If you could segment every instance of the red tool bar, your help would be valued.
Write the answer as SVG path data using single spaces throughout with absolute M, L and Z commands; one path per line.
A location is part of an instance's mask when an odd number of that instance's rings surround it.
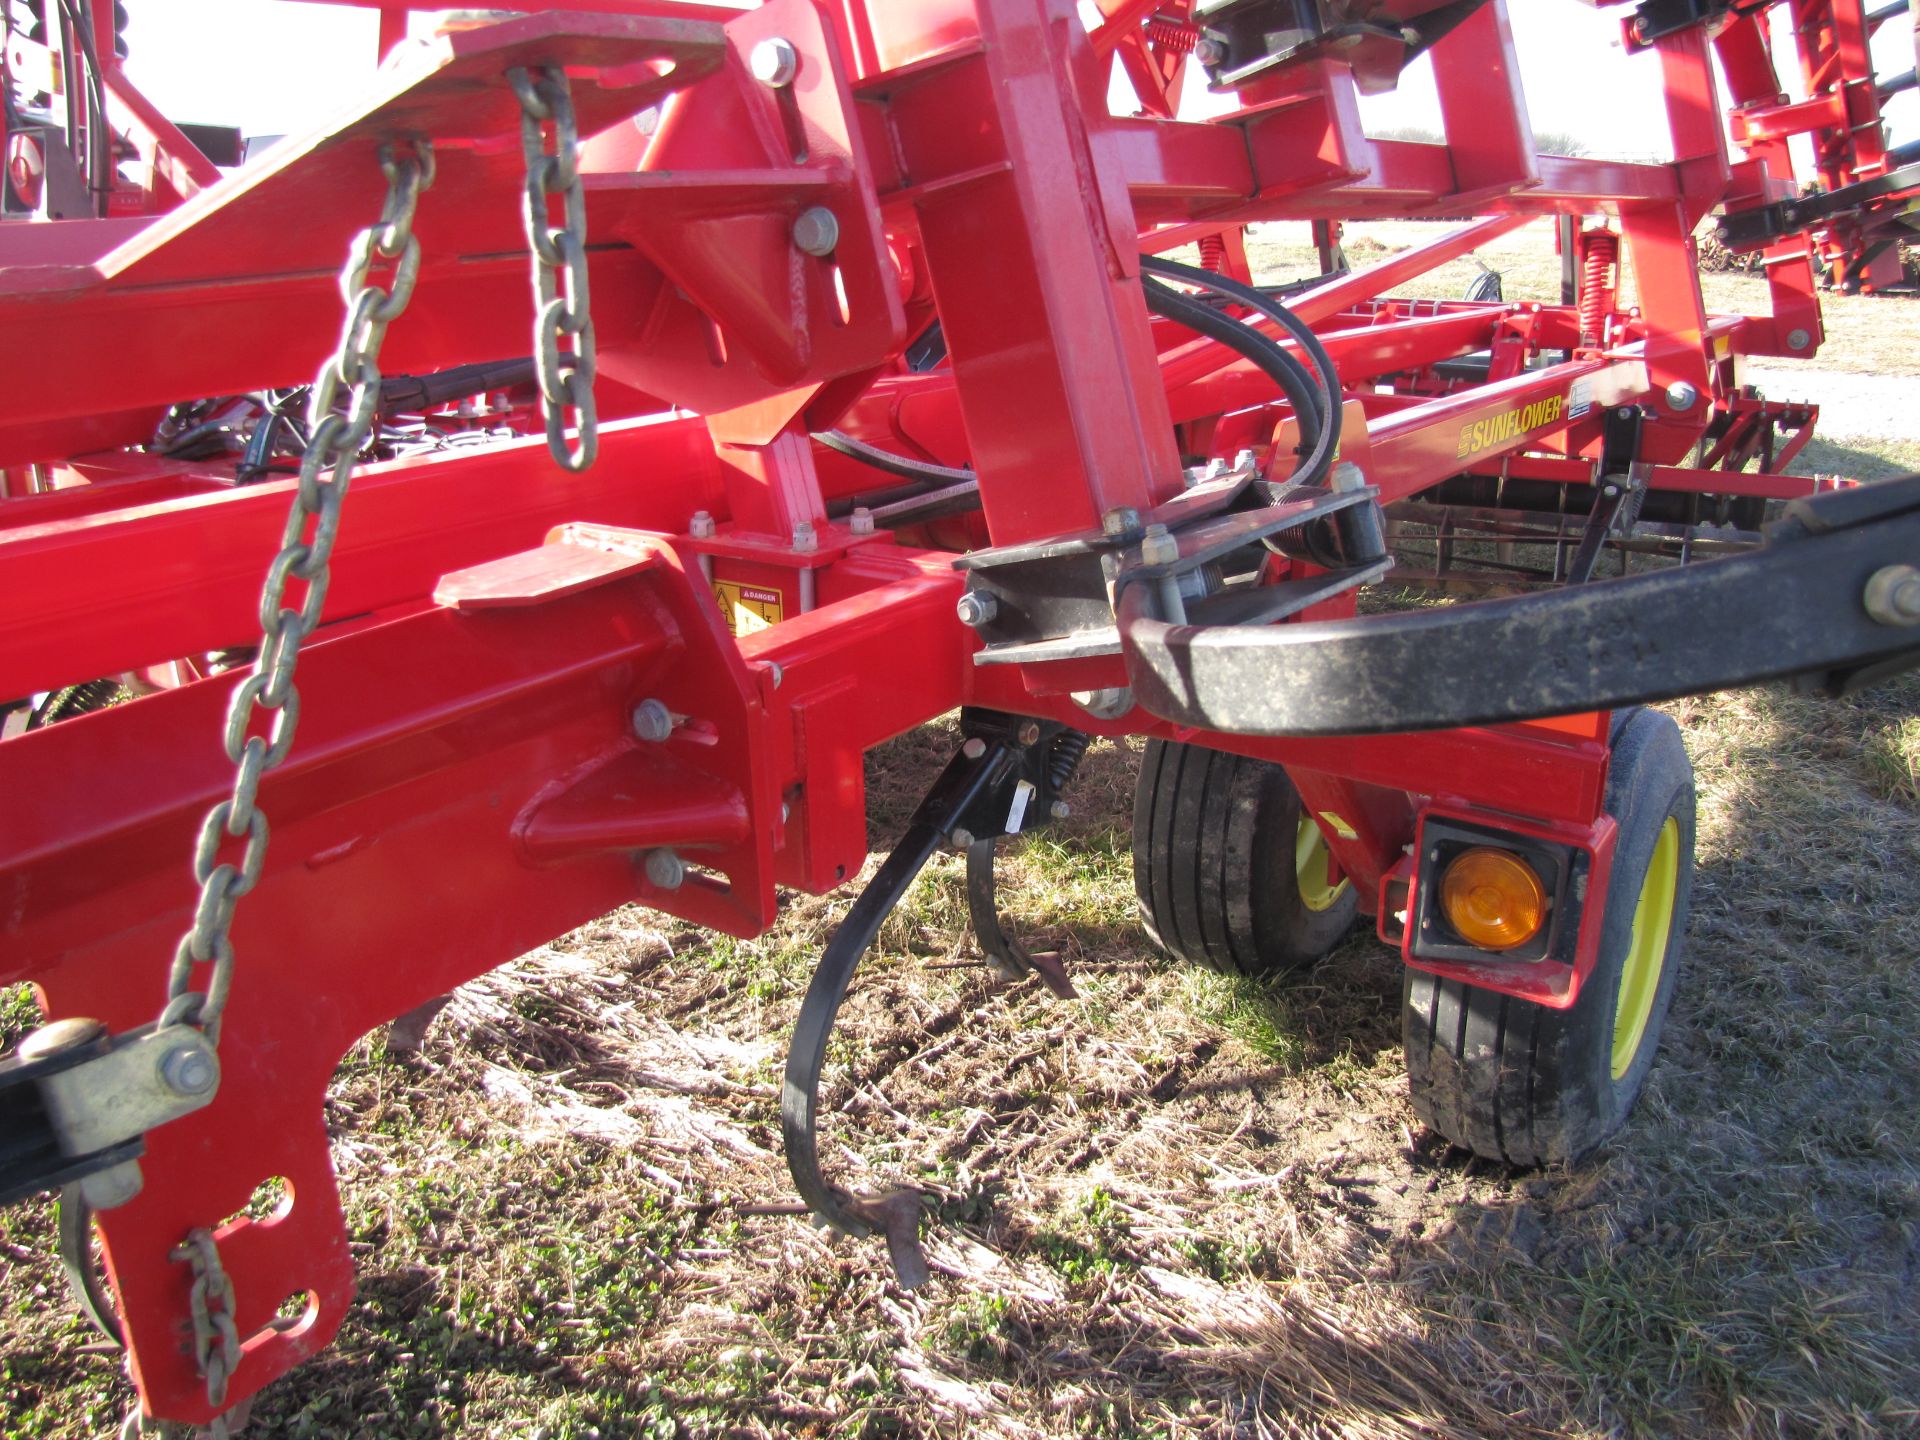
M 1599 408 L 1634 401 L 1646 392 L 1645 362 L 1596 358 L 1576 360 L 1414 406 L 1380 420 L 1368 429 L 1373 452 L 1367 478 L 1381 488 L 1382 503 L 1399 500 L 1461 471 L 1470 462 L 1527 446 L 1576 425 L 1576 444 L 1597 433 Z
M 35 596 L 34 606 L 0 610 L 0 694 L 16 696 L 225 647 L 257 643 L 259 593 L 265 561 L 278 547 L 293 484 L 290 479 L 77 518 L 59 513 L 64 494 L 5 502 L 8 519 L 35 521 L 44 504 L 56 518 L 0 531 L 0 585 L 9 594 Z M 334 619 L 424 598 L 444 573 L 538 543 L 553 526 L 575 520 L 681 532 L 695 509 L 722 509 L 718 466 L 701 422 L 663 418 L 614 423 L 603 428 L 601 463 L 578 475 L 551 465 L 542 440 L 530 439 L 493 449 L 371 466 L 354 478 L 325 612 Z M 635 484 L 635 476 L 672 476 L 673 484 Z

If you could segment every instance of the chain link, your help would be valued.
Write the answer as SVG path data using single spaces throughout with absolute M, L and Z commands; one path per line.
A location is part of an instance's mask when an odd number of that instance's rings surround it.
M 189 1232 L 186 1241 L 170 1253 L 173 1261 L 189 1263 L 193 1274 L 190 1303 L 196 1361 L 205 1378 L 208 1403 L 217 1413 L 225 1410 L 229 1382 L 241 1359 L 241 1342 L 234 1316 L 235 1298 L 232 1282 L 223 1267 L 215 1240 L 209 1229 L 197 1228 Z M 229 1430 L 225 1416 L 218 1414 L 207 1430 L 210 1440 L 226 1440 Z
M 268 567 L 259 609 L 263 640 L 253 671 L 233 693 L 224 730 L 224 750 L 236 769 L 233 793 L 205 816 L 194 847 L 193 871 L 202 888 L 191 926 L 175 948 L 160 1025 L 198 1025 L 215 1044 L 232 980 L 234 957 L 229 932 L 236 905 L 260 880 L 270 829 L 255 799 L 262 776 L 283 761 L 291 746 L 300 708 L 293 679 L 300 648 L 320 623 L 329 581 L 329 563 L 353 466 L 374 425 L 381 378 L 376 359 L 388 325 L 405 310 L 417 278 L 421 256 L 412 229 L 418 198 L 434 181 L 431 143 L 416 140 L 405 153 L 383 144 L 379 161 L 389 187 L 380 220 L 353 240 L 339 283 L 346 312 L 337 353 L 325 362 L 312 388 L 309 412 L 311 440 L 303 456 L 280 550 Z M 237 864 L 217 858 L 225 842 L 246 838 Z M 376 264 L 393 269 L 386 288 L 369 280 Z M 211 965 L 205 990 L 194 989 L 196 965 Z M 287 602 L 290 580 L 304 585 L 297 608 Z M 270 717 L 265 735 L 248 733 L 261 711 Z M 347 388 L 345 413 L 335 411 L 342 385 Z
M 597 358 L 589 300 L 584 189 L 578 169 L 578 137 L 568 80 L 561 66 L 544 66 L 533 72 L 523 66 L 510 69 L 506 75 L 521 107 L 521 133 L 527 173 L 522 212 L 529 244 L 536 310 L 535 357 L 549 448 L 556 462 L 572 472 L 590 467 L 597 452 L 597 415 L 593 393 Z M 565 411 L 569 408 L 578 416 L 578 446 L 570 447 L 565 436 Z M 563 225 L 550 224 L 551 202 L 557 195 L 562 201 Z M 545 127 L 552 123 L 555 151 L 547 153 Z

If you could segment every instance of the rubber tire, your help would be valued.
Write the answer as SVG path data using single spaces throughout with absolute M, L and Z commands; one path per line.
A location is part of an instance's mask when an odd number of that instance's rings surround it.
M 1622 1126 L 1652 1066 L 1682 960 L 1690 899 L 1695 833 L 1693 771 L 1675 722 L 1658 712 L 1635 709 L 1617 716 L 1605 804 L 1619 828 L 1597 960 L 1571 1008 L 1558 1010 L 1408 968 L 1403 983 L 1403 1034 L 1412 1107 L 1426 1126 L 1481 1157 L 1522 1167 L 1579 1162 Z M 1678 824 L 1679 862 L 1667 947 L 1646 1028 L 1632 1062 L 1619 1082 L 1612 1078 L 1612 1037 L 1622 975 L 1641 889 L 1659 834 L 1669 816 Z
M 1295 864 L 1295 845 L 1301 813 L 1300 797 L 1282 766 L 1184 743 L 1149 740 L 1136 789 L 1132 845 L 1136 894 L 1142 919 L 1154 943 L 1169 956 L 1231 975 L 1268 978 L 1316 963 L 1333 950 L 1353 926 L 1358 899 L 1351 885 L 1323 912 L 1310 909 L 1301 896 Z

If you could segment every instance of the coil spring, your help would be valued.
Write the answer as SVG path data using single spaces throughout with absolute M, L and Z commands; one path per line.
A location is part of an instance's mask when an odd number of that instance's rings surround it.
M 1199 259 L 1201 268 L 1218 273 L 1224 271 L 1227 257 L 1227 247 L 1224 237 L 1217 234 L 1202 236 L 1198 242 Z
M 1190 54 L 1196 47 L 1201 37 L 1201 32 L 1197 27 L 1176 21 L 1156 18 L 1148 21 L 1144 29 L 1148 41 L 1169 53 L 1183 55 Z
M 1046 779 L 1052 793 L 1056 795 L 1062 792 L 1073 777 L 1091 742 L 1091 737 L 1085 732 L 1067 729 L 1054 736 L 1047 757 Z
M 1612 287 L 1612 279 L 1618 259 L 1619 245 L 1618 236 L 1607 229 L 1584 232 L 1582 238 L 1585 253 L 1578 311 L 1581 343 L 1590 346 L 1599 344 L 1604 317 L 1605 292 Z

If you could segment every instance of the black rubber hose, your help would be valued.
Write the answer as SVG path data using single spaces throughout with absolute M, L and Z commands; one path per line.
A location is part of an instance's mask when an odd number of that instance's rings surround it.
M 1322 477 L 1331 464 L 1333 441 L 1339 430 L 1339 413 L 1342 391 L 1335 365 L 1317 334 L 1282 304 L 1263 291 L 1218 273 L 1158 256 L 1142 256 L 1143 270 L 1208 289 L 1271 318 L 1297 340 L 1314 367 L 1322 396 L 1323 438 L 1298 474 L 1310 483 Z
M 1197 300 L 1183 296 L 1149 277 L 1142 281 L 1148 308 L 1184 327 L 1224 344 L 1251 360 L 1276 381 L 1292 406 L 1301 432 L 1302 450 L 1310 458 L 1297 467 L 1291 478 L 1309 484 L 1323 476 L 1332 448 L 1320 442 L 1330 427 L 1324 423 L 1318 384 L 1308 368 L 1268 337 L 1248 325 Z
M 946 466 L 905 457 L 869 444 L 837 430 L 814 432 L 812 438 L 837 452 L 889 473 L 912 479 L 945 485 L 974 480 L 974 474 L 971 469 Z

